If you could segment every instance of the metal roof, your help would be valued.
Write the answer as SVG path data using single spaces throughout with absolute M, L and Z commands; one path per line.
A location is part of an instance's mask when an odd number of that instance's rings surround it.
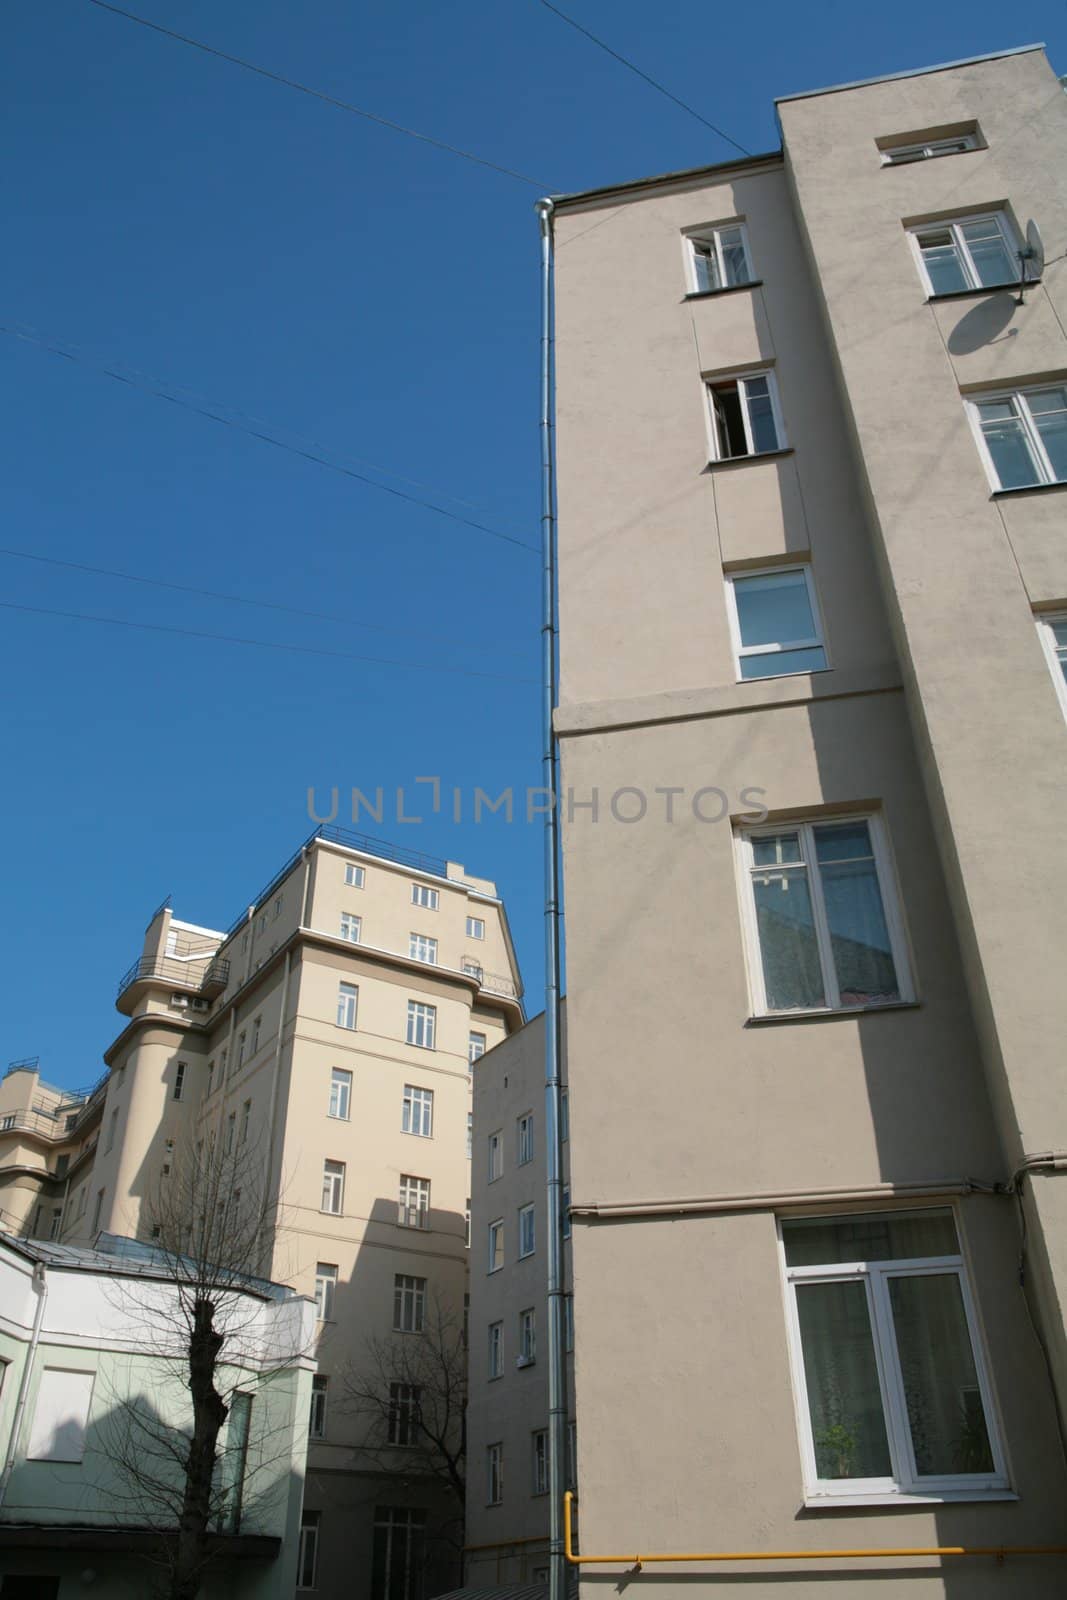
M 170 1281 L 183 1261 L 148 1243 L 101 1232 L 96 1248 L 60 1244 L 39 1239 L 29 1239 L 0 1234 L 0 1242 L 27 1258 L 58 1269 L 89 1271 L 116 1276 L 139 1276 Z M 276 1300 L 294 1298 L 295 1292 L 286 1286 L 249 1275 L 234 1273 L 231 1277 L 232 1286 L 257 1297 Z

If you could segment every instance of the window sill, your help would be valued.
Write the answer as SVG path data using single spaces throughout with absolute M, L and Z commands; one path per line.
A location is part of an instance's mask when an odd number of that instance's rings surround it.
M 1067 489 L 1067 480 L 1060 479 L 1052 482 L 997 489 L 991 495 L 992 500 L 1016 496 L 1038 494 L 1051 491 Z
M 895 1002 L 888 1002 L 862 1007 L 843 1008 L 836 1010 L 823 1009 L 801 1010 L 770 1014 L 752 1015 L 746 1019 L 744 1026 L 772 1026 L 797 1022 L 808 1023 L 861 1017 L 869 1014 L 919 1009 L 922 1003 L 917 1000 L 903 1000 Z
M 728 285 L 721 288 L 708 290 L 687 292 L 684 297 L 685 302 L 696 300 L 713 299 L 721 296 L 734 294 L 762 286 L 763 280 L 752 280 L 744 284 Z
M 1020 287 L 1018 279 L 1009 282 L 995 285 L 930 294 L 925 298 L 928 304 L 980 297 L 1007 292 L 1017 293 Z M 1041 278 L 1029 280 L 1022 286 L 1024 291 L 1040 285 Z
M 714 472 L 744 466 L 749 466 L 755 463 L 780 459 L 794 454 L 793 447 L 786 446 L 772 451 L 759 452 L 755 454 L 708 460 L 705 471 Z
M 979 1504 L 993 1502 L 1018 1502 L 1019 1496 L 1009 1488 L 992 1488 L 987 1490 L 975 1489 L 945 1490 L 939 1493 L 923 1494 L 902 1492 L 898 1493 L 843 1495 L 806 1495 L 803 1502 L 804 1511 L 828 1511 L 866 1507 L 886 1507 L 901 1506 L 909 1508 L 920 1508 L 944 1504 Z

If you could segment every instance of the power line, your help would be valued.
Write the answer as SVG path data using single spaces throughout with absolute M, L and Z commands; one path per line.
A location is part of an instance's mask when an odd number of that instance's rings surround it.
M 370 472 L 431 493 L 476 512 L 483 509 L 479 502 L 465 499 L 425 480 L 415 479 L 346 451 L 342 453 L 285 426 L 284 431 L 289 437 L 346 463 L 361 466 Z M 115 364 L 127 375 L 186 399 L 221 410 L 260 427 L 282 429 L 283 425 L 277 424 L 229 403 L 210 399 L 185 385 L 175 383 L 122 362 Z M 97 365 L 81 346 L 71 341 L 52 338 L 30 324 L 20 322 L 14 325 L 14 336 L 46 344 L 52 343 L 91 366 Z
M 424 134 L 314 88 L 159 24 L 104 0 L 88 0 L 92 5 L 248 71 L 359 117 L 546 192 L 549 187 L 527 176 L 429 135 Z
M 610 55 L 679 107 L 686 111 L 722 139 L 746 156 L 752 154 L 748 150 L 721 129 L 714 125 L 635 64 L 610 46 L 548 0 L 540 0 L 543 5 Z M 95 4 L 102 4 L 104 0 L 90 0 Z
M 168 625 L 25 605 L 12 602 L 0 601 L 0 608 L 28 614 L 91 622 L 140 630 L 288 652 L 406 668 L 435 674 L 442 673 L 515 683 L 534 684 L 537 679 L 460 668 L 428 663 L 377 657 L 349 652 L 223 634 Z
M 8 547 L 0 547 L 0 556 L 34 562 L 98 576 L 102 576 L 211 599 L 294 615 L 307 619 L 325 621 L 376 632 L 404 636 L 402 629 L 367 622 L 351 616 L 327 613 L 179 583 L 115 569 L 95 566 Z M 418 639 L 444 643 L 455 648 L 455 636 L 432 633 L 419 629 Z M 504 653 L 518 654 L 522 653 L 505 649 Z M 493 646 L 499 652 L 501 647 Z
M 219 411 L 183 398 L 160 386 L 153 380 L 143 379 L 87 359 L 74 350 L 41 336 L 22 331 L 18 327 L 0 324 L 0 333 L 86 367 L 113 380 L 158 398 L 265 443 L 376 489 L 408 503 L 418 505 L 460 524 L 536 554 L 540 553 L 536 546 L 500 530 L 461 515 L 435 502 L 384 483 L 326 456 L 320 447 L 308 448 L 291 443 L 261 428 L 249 426 Z

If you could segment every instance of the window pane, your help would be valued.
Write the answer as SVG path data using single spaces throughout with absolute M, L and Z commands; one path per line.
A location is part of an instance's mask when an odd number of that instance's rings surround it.
M 983 434 L 1001 487 L 1010 488 L 1037 484 L 1040 480 L 1040 475 L 1025 436 L 1023 425 L 1006 402 L 991 402 L 978 405 Z
M 934 294 L 947 293 L 969 288 L 969 284 L 948 230 L 937 230 L 920 235 L 921 252 Z
M 954 1272 L 936 1276 L 891 1277 L 888 1284 L 913 1448 L 919 1475 L 990 1474 L 994 1466 L 958 1277 Z
M 741 642 L 744 647 L 809 640 L 816 636 L 805 573 L 798 569 L 794 572 L 780 572 L 734 578 L 733 585 Z
M 820 646 L 797 650 L 771 652 L 746 656 L 740 659 L 741 676 L 743 680 L 750 680 L 824 670 L 827 664 L 824 649 Z
M 900 993 L 868 829 L 865 822 L 835 827 L 816 827 L 814 831 L 831 946 L 842 1005 L 859 1005 L 899 999 Z
M 776 450 L 779 444 L 767 379 L 761 377 L 741 380 L 745 395 L 754 452 L 759 453 Z
M 707 292 L 721 287 L 718 266 L 713 244 L 694 241 L 693 248 L 698 290 Z
M 847 1282 L 799 1284 L 796 1291 L 808 1402 L 818 1475 L 821 1479 L 879 1478 L 890 1476 L 892 1471 L 864 1282 L 857 1280 Z
M 798 834 L 790 832 L 775 836 L 764 836 L 755 838 L 752 843 L 754 861 L 758 865 L 798 863 L 801 859 Z
M 981 221 L 962 224 L 960 230 L 967 244 L 979 283 L 986 287 L 1012 282 L 1018 279 L 1020 274 L 1020 264 L 1017 257 L 1009 249 L 994 219 L 985 219 Z
M 843 1263 L 939 1257 L 958 1254 L 959 1248 L 951 1212 L 945 1208 L 810 1219 L 800 1219 L 782 1222 L 787 1265 L 792 1266 L 821 1266 Z
M 720 231 L 719 238 L 725 272 L 726 284 L 730 286 L 747 284 L 750 280 L 740 228 L 729 228 Z
M 1055 480 L 1067 480 L 1067 388 L 1060 388 L 1026 395 L 1043 445 L 1048 455 Z
M 772 1011 L 825 1005 L 825 995 L 815 935 L 806 867 L 754 872 L 753 885 L 762 962 L 768 1009 Z

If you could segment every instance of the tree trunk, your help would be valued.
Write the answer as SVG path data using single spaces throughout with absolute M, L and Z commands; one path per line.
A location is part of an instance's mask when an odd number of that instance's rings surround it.
M 197 1298 L 188 1350 L 189 1386 L 193 1404 L 194 1430 L 187 1457 L 186 1475 L 175 1562 L 172 1571 L 169 1600 L 194 1600 L 200 1590 L 208 1543 L 217 1438 L 229 1412 L 213 1382 L 224 1336 L 213 1327 L 214 1303 L 206 1298 Z

